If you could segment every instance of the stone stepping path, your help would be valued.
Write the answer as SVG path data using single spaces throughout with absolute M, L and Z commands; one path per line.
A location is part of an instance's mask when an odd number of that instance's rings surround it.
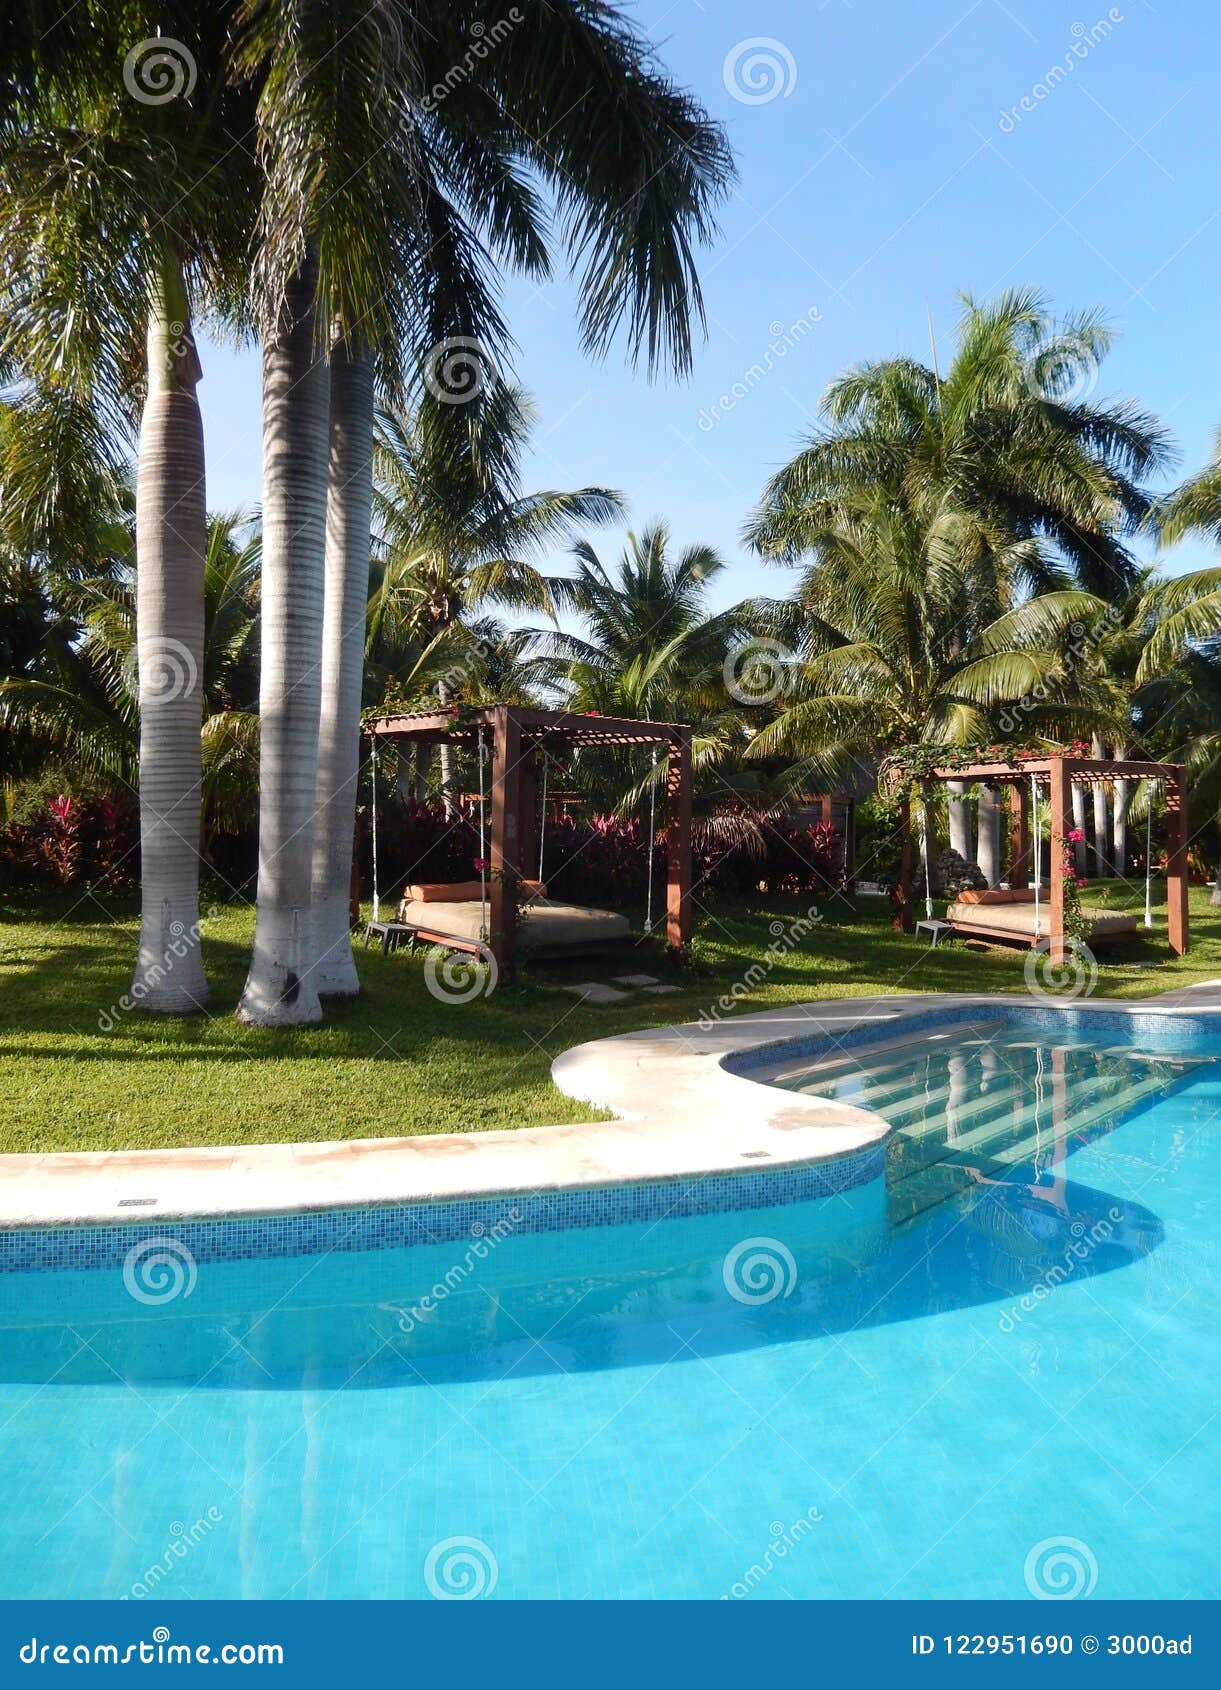
M 656 995 L 672 993 L 681 990 L 678 986 L 661 982 L 655 976 L 640 973 L 613 977 L 613 983 L 591 981 L 561 986 L 561 990 L 579 997 L 582 1001 L 597 1005 L 603 1005 L 626 1001 L 634 991 L 641 991 Z

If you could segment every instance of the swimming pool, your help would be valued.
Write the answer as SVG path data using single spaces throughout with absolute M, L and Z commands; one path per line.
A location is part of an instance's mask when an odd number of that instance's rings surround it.
M 321 1248 L 244 1258 L 180 1227 L 132 1229 L 108 1264 L 0 1274 L 0 1579 L 6 1596 L 179 1597 L 1022 1597 L 1027 1595 L 1210 1596 L 1216 1535 L 1215 1434 L 1221 1041 L 1191 1026 L 1118 1038 L 1112 1022 L 1045 1017 L 915 1025 L 904 1053 L 886 1028 L 849 1063 L 834 1047 L 798 1053 L 775 1079 L 894 1114 L 885 1178 L 842 1177 L 827 1194 L 775 1202 L 777 1176 L 734 1175 L 742 1208 L 704 1212 L 698 1189 L 656 1194 L 620 1225 L 597 1225 L 597 1204 L 561 1232 L 537 1226 L 530 1205 L 508 1199 L 439 1242 L 360 1249 L 363 1233 Z

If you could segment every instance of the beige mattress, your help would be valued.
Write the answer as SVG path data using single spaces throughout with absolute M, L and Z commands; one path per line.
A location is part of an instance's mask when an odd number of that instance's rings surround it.
M 1011 934 L 1017 937 L 1034 938 L 1036 907 L 1033 902 L 988 904 L 952 904 L 947 911 L 947 920 L 962 927 L 975 926 Z M 1136 918 L 1126 913 L 1094 911 L 1084 911 L 1093 918 L 1093 936 L 1117 937 L 1138 931 Z M 1049 934 L 1049 904 L 1044 902 L 1039 906 L 1040 934 L 1045 937 Z
M 549 899 L 534 899 L 518 922 L 517 942 L 520 949 L 577 947 L 602 943 L 627 936 L 631 932 L 628 920 L 622 915 L 604 910 L 555 902 Z M 403 903 L 397 919 L 405 925 L 456 938 L 479 939 L 481 924 L 491 917 L 479 900 L 456 902 L 436 901 Z

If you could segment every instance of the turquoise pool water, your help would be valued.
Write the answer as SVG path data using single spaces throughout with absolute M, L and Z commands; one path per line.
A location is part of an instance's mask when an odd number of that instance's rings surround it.
M 114 1268 L 0 1275 L 0 1587 L 7 1597 L 525 1597 L 1013 1597 L 1078 1590 L 1104 1597 L 1215 1596 L 1218 1240 L 1221 1236 L 1221 1041 L 1147 1053 L 1007 1026 L 864 1052 L 864 1066 L 811 1063 L 784 1083 L 844 1095 L 889 1115 L 896 1127 L 886 1180 L 816 1202 L 558 1234 L 516 1236 L 511 1215 L 465 1250 L 455 1244 L 263 1261 L 200 1263 L 189 1295 L 141 1304 Z

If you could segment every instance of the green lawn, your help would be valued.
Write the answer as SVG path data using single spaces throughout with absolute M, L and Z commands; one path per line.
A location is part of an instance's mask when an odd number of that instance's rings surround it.
M 43 908 L 0 906 L 0 1079 L 7 1102 L 0 1150 L 31 1151 L 329 1139 L 470 1130 L 597 1118 L 594 1112 L 563 1097 L 549 1082 L 549 1063 L 564 1048 L 591 1038 L 654 1024 L 696 1019 L 764 959 L 776 924 L 786 927 L 807 901 L 773 897 L 718 907 L 700 919 L 692 965 L 670 997 L 635 995 L 620 1006 L 586 1008 L 551 982 L 532 981 L 459 1006 L 439 1003 L 425 990 L 423 957 L 357 952 L 365 993 L 355 1002 L 332 1008 L 319 1029 L 269 1032 L 246 1029 L 232 1018 L 248 959 L 253 916 L 247 907 L 222 908 L 206 924 L 203 943 L 216 1011 L 207 1017 L 162 1020 L 114 1009 L 128 988 L 136 933 L 134 912 L 112 921 L 89 900 Z M 802 999 L 906 990 L 1023 991 L 1022 956 L 1018 951 L 939 949 L 890 933 L 880 900 L 828 903 L 823 921 L 773 967 L 756 969 L 735 1014 Z M 1152 939 L 1128 946 L 1099 970 L 1098 995 L 1134 998 L 1221 974 L 1221 917 L 1202 888 L 1192 895 L 1193 952 L 1181 962 L 1169 959 L 1160 918 Z M 614 967 L 594 965 L 583 974 L 666 970 L 665 958 L 642 949 Z M 1111 907 L 1138 907 L 1138 889 L 1109 889 Z

